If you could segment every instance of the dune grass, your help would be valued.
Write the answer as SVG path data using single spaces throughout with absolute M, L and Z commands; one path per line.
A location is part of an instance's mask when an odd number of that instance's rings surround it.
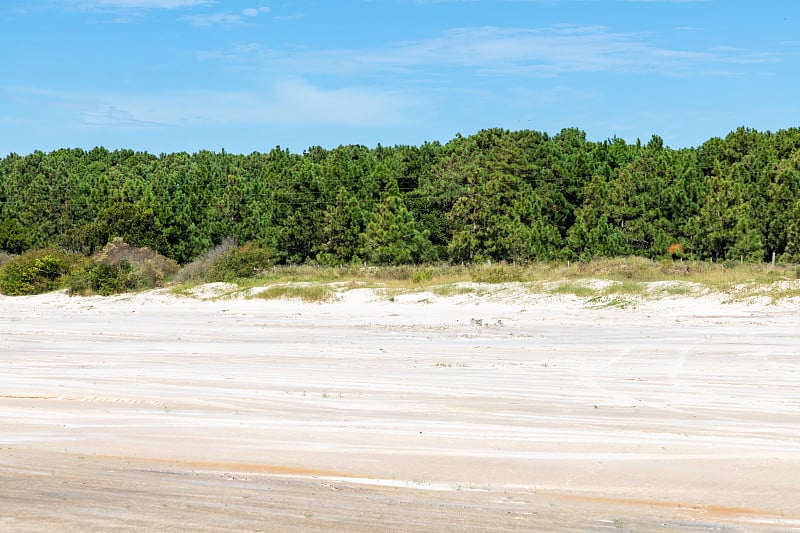
M 257 298 L 270 300 L 275 299 L 298 299 L 310 303 L 322 303 L 330 301 L 335 298 L 335 293 L 332 288 L 327 285 L 321 284 L 312 284 L 310 285 L 275 285 L 267 288 L 254 294 L 253 297 Z
M 653 298 L 697 295 L 708 292 L 723 293 L 733 300 L 767 296 L 775 301 L 785 298 L 800 297 L 800 268 L 792 264 L 781 265 L 676 261 L 654 261 L 629 256 L 625 258 L 599 259 L 584 263 L 537 263 L 526 265 L 509 264 L 396 266 L 377 267 L 371 266 L 324 267 L 312 265 L 274 266 L 256 277 L 233 280 L 238 289 L 228 292 L 232 296 L 259 287 L 269 286 L 255 296 L 261 298 L 296 298 L 311 302 L 330 301 L 337 292 L 358 288 L 382 289 L 389 295 L 427 291 L 442 297 L 479 293 L 477 286 L 516 282 L 532 293 L 566 294 L 588 299 L 608 296 Z M 183 283 L 175 288 L 176 292 L 186 294 L 195 284 Z

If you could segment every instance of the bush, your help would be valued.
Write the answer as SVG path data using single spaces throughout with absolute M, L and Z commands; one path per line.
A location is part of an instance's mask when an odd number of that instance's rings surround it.
M 255 277 L 263 274 L 273 264 L 272 253 L 267 249 L 254 242 L 250 242 L 240 247 L 234 247 L 216 257 L 213 262 L 206 276 L 206 282 L 230 282 L 240 279 Z
M 164 256 L 149 248 L 145 247 L 140 248 L 132 247 L 125 243 L 123 239 L 117 237 L 107 244 L 99 254 L 93 259 L 97 262 L 101 262 L 109 265 L 116 266 L 124 262 L 128 262 L 136 274 L 140 277 L 142 282 L 140 288 L 147 289 L 161 286 L 178 272 L 179 266 L 177 262 Z
M 79 253 L 86 255 L 91 255 L 108 243 L 108 228 L 99 223 L 92 222 L 78 227 L 70 228 L 56 238 L 57 244 L 63 248 L 72 252 Z
M 84 260 L 83 256 L 66 252 L 57 248 L 51 247 L 27 252 L 9 260 L 0 267 L 0 292 L 11 296 L 38 294 L 59 289 L 63 284 L 65 277 L 81 265 Z
M 0 266 L 1 266 L 11 260 L 14 256 L 14 255 L 1 250 L 0 251 Z
M 79 271 L 70 276 L 67 284 L 70 295 L 80 295 L 99 294 L 105 296 L 113 294 L 134 291 L 142 288 L 142 279 L 134 271 L 129 262 L 123 261 L 113 266 L 105 263 L 92 262 Z
M 192 281 L 206 281 L 210 271 L 217 259 L 231 252 L 237 245 L 235 239 L 231 238 L 227 238 L 218 245 L 204 253 L 202 256 L 184 266 L 175 277 L 175 281 L 181 282 Z
M 161 286 L 178 271 L 177 263 L 148 248 L 137 248 L 129 246 L 120 238 L 115 238 L 83 268 L 72 275 L 67 282 L 70 295 L 84 295 L 93 294 L 108 295 L 155 288 Z
M 411 279 L 413 283 L 419 284 L 420 283 L 429 282 L 433 277 L 434 272 L 430 269 L 421 269 L 414 272 Z

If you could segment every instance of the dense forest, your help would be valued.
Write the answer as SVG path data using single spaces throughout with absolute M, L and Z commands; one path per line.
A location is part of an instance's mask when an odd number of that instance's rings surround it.
M 773 133 L 741 128 L 722 138 L 712 138 L 697 148 L 671 149 L 656 135 L 647 142 L 628 143 L 618 138 L 591 143 L 579 129 L 566 129 L 553 136 L 535 131 L 486 130 L 445 143 L 386 147 L 342 146 L 330 150 L 313 146 L 300 155 L 278 147 L 266 153 L 237 154 L 207 151 L 156 155 L 128 150 L 71 149 L 6 156 L 0 163 L 0 248 L 13 255 L 51 245 L 89 256 L 117 236 L 132 246 L 147 247 L 184 265 L 231 237 L 240 243 L 253 242 L 271 251 L 274 262 L 337 265 L 353 263 L 390 264 L 437 262 L 585 260 L 600 256 L 636 255 L 651 258 L 678 256 L 702 260 L 795 260 L 800 259 L 800 129 L 794 128 Z

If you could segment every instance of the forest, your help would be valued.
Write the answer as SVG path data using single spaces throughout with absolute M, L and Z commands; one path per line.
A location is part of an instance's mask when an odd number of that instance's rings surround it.
M 267 249 L 274 264 L 373 265 L 436 263 L 579 261 L 616 256 L 667 257 L 717 261 L 800 261 L 800 128 L 768 132 L 741 128 L 692 148 L 671 149 L 658 136 L 633 144 L 617 138 L 592 143 L 580 129 L 565 129 L 555 135 L 529 130 L 486 129 L 469 136 L 456 135 L 450 142 L 370 148 L 353 144 L 332 149 L 312 147 L 300 154 L 278 147 L 245 155 L 207 151 L 155 155 L 131 150 L 70 149 L 9 155 L 0 161 L 0 247 L 8 257 L 49 246 L 90 257 L 117 236 L 130 246 L 148 248 L 180 264 L 187 264 L 226 240 Z

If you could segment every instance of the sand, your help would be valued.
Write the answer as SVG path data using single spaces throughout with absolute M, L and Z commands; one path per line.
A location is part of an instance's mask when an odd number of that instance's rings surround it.
M 761 301 L 726 303 L 723 295 L 592 301 L 569 296 L 531 294 L 512 284 L 479 287 L 473 293 L 444 297 L 421 293 L 392 297 L 367 289 L 343 291 L 335 302 L 314 304 L 285 300 L 209 299 L 213 286 L 188 299 L 160 291 L 113 297 L 72 298 L 62 293 L 0 300 L 0 531 L 695 531 L 800 531 L 800 302 L 771 304 Z

